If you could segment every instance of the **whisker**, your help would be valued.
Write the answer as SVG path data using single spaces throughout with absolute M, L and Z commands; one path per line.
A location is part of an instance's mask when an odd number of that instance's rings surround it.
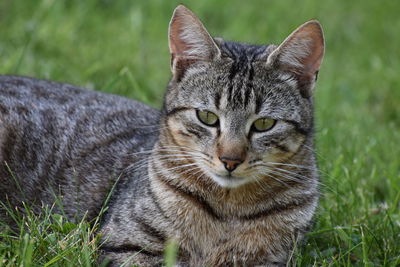
M 288 170 L 283 169 L 279 168 L 275 168 L 277 167 L 273 168 L 278 171 L 285 172 L 296 176 L 300 178 L 306 179 L 310 179 L 309 177 L 301 175 L 302 174 L 297 174 Z M 315 182 L 319 185 L 324 187 L 328 189 L 332 192 L 336 194 L 337 192 L 331 187 L 324 183 L 319 180 L 314 180 L 314 182 Z
M 174 150 L 162 150 L 161 152 L 179 153 L 181 153 L 181 155 L 188 155 L 195 156 L 203 158 L 207 158 L 203 155 L 198 153 L 189 152 Z M 165 156 L 169 154 L 162 154 L 160 155 L 165 155 Z M 159 154 L 155 154 L 156 157 Z
M 313 167 L 304 165 L 291 164 L 287 163 L 269 162 L 263 162 L 271 165 L 277 165 L 293 167 L 295 168 L 309 170 L 317 170 Z
M 273 166 L 272 165 L 273 170 L 275 170 L 283 172 L 288 174 L 293 175 L 296 177 L 307 180 L 310 179 L 312 178 L 308 176 L 307 176 L 291 171 L 281 168 Z
M 200 168 L 201 167 L 192 167 L 194 168 L 189 168 L 187 171 L 180 173 L 182 175 L 192 171 L 196 171 L 194 173 L 190 173 L 190 177 L 191 176 L 197 177 L 195 176 L 202 171 Z
M 248 167 L 247 166 L 246 170 L 258 166 L 265 166 L 276 167 L 273 165 L 282 166 L 292 167 L 294 168 L 308 170 L 315 170 L 315 168 L 308 166 L 304 165 L 290 164 L 286 163 L 270 162 L 258 161 L 252 164 Z
M 268 166 L 265 162 L 264 164 L 259 163 L 261 164 L 254 165 L 252 166 L 259 169 L 261 167 L 265 167 L 266 171 L 265 176 L 269 172 L 273 174 L 277 175 L 283 178 L 285 178 L 291 181 L 293 181 L 299 183 L 305 184 L 307 182 L 291 175 L 280 172 L 277 171 L 270 168 L 272 166 Z M 308 177 L 307 179 L 309 179 Z
M 270 168 L 266 162 L 264 165 L 259 164 L 258 167 L 264 166 L 269 171 L 284 178 L 294 181 L 299 183 L 306 184 L 307 180 L 311 179 L 310 177 L 302 175 L 298 173 L 294 172 L 284 169 L 272 166 L 273 169 Z M 313 182 L 328 189 L 332 192 L 336 194 L 336 192 L 334 189 L 318 180 L 313 180 Z
M 251 175 L 250 174 L 251 179 L 255 181 L 256 183 L 262 187 L 263 187 L 263 185 L 260 179 L 260 176 L 256 176 L 258 175 L 255 173 Z
M 288 184 L 281 180 L 276 178 L 275 176 L 268 174 L 263 174 L 265 175 L 282 184 L 288 188 L 290 188 L 290 186 Z
M 302 148 L 303 147 L 314 153 L 319 157 L 324 160 L 328 160 L 318 152 L 317 153 L 316 149 L 305 144 L 302 144 Z
M 192 166 L 197 166 L 197 164 L 195 163 L 189 163 L 191 164 L 187 164 L 176 166 L 171 168 L 165 169 L 166 171 L 177 170 Z M 164 174 L 159 171 L 165 171 L 163 170 L 152 170 L 157 172 L 154 173 L 162 174 Z
M 270 169 L 268 169 L 269 172 L 273 174 L 280 176 L 278 177 L 284 178 L 291 181 L 303 184 L 306 184 L 306 181 L 300 179 L 296 177 L 286 174 Z
M 171 148 L 186 149 L 186 151 L 188 150 L 190 151 L 197 152 L 204 155 L 208 157 L 212 157 L 206 153 L 192 148 L 185 146 L 176 146 L 166 145 L 168 146 L 163 146 L 161 147 Z

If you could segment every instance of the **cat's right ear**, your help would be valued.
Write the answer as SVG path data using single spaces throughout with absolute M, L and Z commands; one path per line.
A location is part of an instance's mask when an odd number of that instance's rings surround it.
M 183 5 L 179 5 L 174 11 L 169 27 L 169 47 L 171 55 L 171 69 L 176 80 L 180 80 L 180 79 L 184 73 L 191 65 L 200 61 L 210 61 L 221 54 L 220 50 L 210 35 L 195 14 Z

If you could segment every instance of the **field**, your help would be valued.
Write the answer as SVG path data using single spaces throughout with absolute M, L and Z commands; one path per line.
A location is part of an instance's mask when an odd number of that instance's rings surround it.
M 298 251 L 297 266 L 400 266 L 400 31 L 400 2 L 388 0 L 376 1 L 321 1 L 317 0 L 295 1 L 272 0 L 268 1 L 213 0 L 196 1 L 183 1 L 199 16 L 213 36 L 220 36 L 226 39 L 260 44 L 280 42 L 299 25 L 312 18 L 319 19 L 324 28 L 326 40 L 326 53 L 315 93 L 317 154 L 321 171 L 322 195 L 313 231 L 309 234 L 305 246 Z M 156 107 L 160 107 L 165 86 L 170 76 L 167 28 L 174 7 L 182 1 L 145 0 L 141 1 L 79 0 L 8 0 L 0 2 L 0 73 L 25 75 L 71 83 L 80 86 L 134 98 Z M 15 218 L 26 228 L 19 233 L 8 231 L 0 233 L 0 266 L 96 266 L 98 241 L 95 232 L 97 226 L 85 223 L 73 224 L 44 210 L 42 217 L 31 215 L 25 218 Z

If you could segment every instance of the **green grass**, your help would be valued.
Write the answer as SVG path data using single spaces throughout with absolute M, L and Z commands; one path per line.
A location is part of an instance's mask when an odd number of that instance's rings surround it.
M 57 265 L 66 266 L 95 266 L 95 260 L 98 256 L 99 236 L 95 234 L 98 227 L 98 223 L 90 224 L 84 220 L 76 224 L 66 221 L 64 217 L 58 214 L 52 214 L 52 208 L 45 207 L 40 215 L 34 215 L 27 206 L 27 216 L 22 216 L 17 212 L 13 212 L 16 221 L 18 225 L 17 229 L 4 228 L 0 235 L 0 266 L 53 266 Z
M 309 0 L 305 1 L 259 0 L 251 1 L 231 0 L 217 1 L 183 1 L 199 15 L 211 33 L 226 39 L 258 43 L 279 43 L 297 26 L 312 18 L 320 19 L 325 31 L 327 48 L 316 91 L 317 149 L 322 181 L 322 196 L 315 225 L 297 259 L 298 266 L 400 266 L 400 80 L 398 76 L 400 68 L 400 2 L 391 0 L 373 1 L 353 1 L 343 0 L 331 1 Z M 156 107 L 160 107 L 164 89 L 170 75 L 167 39 L 167 27 L 172 12 L 178 1 L 147 0 L 139 1 L 84 0 L 52 0 L 34 1 L 15 0 L 0 2 L 0 73 L 25 75 L 61 81 L 137 99 Z M 0 266 L 95 266 L 99 244 L 95 232 L 98 225 L 91 226 L 84 222 L 73 224 L 48 211 L 39 216 L 31 215 L 20 219 L 21 230 L 15 233 L 7 229 L 0 234 Z

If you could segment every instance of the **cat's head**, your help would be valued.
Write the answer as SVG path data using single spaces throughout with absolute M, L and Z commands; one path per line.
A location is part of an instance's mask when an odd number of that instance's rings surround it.
M 322 29 L 318 21 L 313 20 L 302 25 L 291 34 L 278 46 L 272 45 L 258 46 L 225 41 L 219 38 L 212 38 L 197 17 L 184 6 L 178 6 L 175 10 L 170 24 L 169 35 L 169 43 L 171 55 L 171 66 L 173 74 L 165 98 L 162 134 L 169 147 L 180 147 L 206 176 L 222 187 L 235 187 L 268 176 L 268 172 L 275 163 L 290 163 L 290 159 L 297 153 L 304 142 L 312 136 L 313 115 L 312 96 L 314 85 L 324 53 L 324 41 Z

